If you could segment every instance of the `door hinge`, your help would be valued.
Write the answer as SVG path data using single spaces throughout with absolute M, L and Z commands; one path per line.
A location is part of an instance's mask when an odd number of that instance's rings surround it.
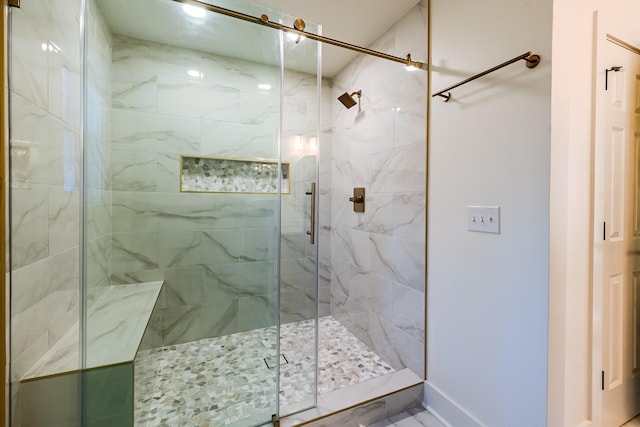
M 20 8 L 20 0 L 8 0 L 8 5 L 14 7 Z
M 606 240 L 606 222 L 607 221 L 603 222 L 603 240 L 607 241 Z
M 601 371 L 601 390 L 605 391 L 605 372 L 603 371 Z
M 605 90 L 608 90 L 608 73 L 612 71 L 615 72 L 617 72 L 621 70 L 622 68 L 622 66 L 614 66 L 609 69 L 606 69 L 605 72 Z

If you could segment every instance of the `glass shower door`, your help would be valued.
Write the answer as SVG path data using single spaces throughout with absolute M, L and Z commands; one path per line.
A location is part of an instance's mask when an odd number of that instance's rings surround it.
M 290 165 L 291 192 L 282 196 L 281 244 L 280 311 L 281 328 L 280 335 L 280 350 L 284 363 L 281 367 L 280 378 L 280 414 L 286 415 L 314 406 L 317 398 L 318 318 L 318 249 L 319 245 L 318 214 L 319 187 L 318 176 L 318 154 L 320 142 L 318 136 L 321 77 L 320 44 L 297 34 L 284 32 L 283 37 L 283 71 L 282 128 L 281 159 Z M 320 34 L 320 26 L 306 22 L 305 32 Z M 292 17 L 283 17 L 283 24 L 290 27 L 295 25 Z
M 299 182 L 292 177 L 306 177 L 307 161 L 286 157 L 280 143 L 284 140 L 282 108 L 286 109 L 286 73 L 282 67 L 282 36 L 280 32 L 170 0 L 92 0 L 88 2 L 85 161 L 84 293 L 85 297 L 84 418 L 87 426 L 108 422 L 112 425 L 261 425 L 278 413 L 278 374 L 285 363 L 279 343 L 281 285 L 287 266 L 281 263 L 281 231 L 285 230 L 287 205 L 282 198 L 294 199 L 309 181 Z M 216 3 L 257 17 L 266 12 L 272 21 L 282 20 L 278 13 L 250 4 L 236 1 Z M 314 320 L 315 312 L 306 287 L 300 301 L 305 307 L 301 320 Z M 306 272 L 310 263 L 305 240 L 301 262 L 294 262 Z M 309 224 L 299 223 L 295 230 L 304 236 Z M 309 206 L 295 212 L 310 219 Z M 312 198 L 306 195 L 298 201 L 309 204 Z M 316 372 L 305 360 L 304 370 Z M 301 363 L 292 357 L 291 366 Z

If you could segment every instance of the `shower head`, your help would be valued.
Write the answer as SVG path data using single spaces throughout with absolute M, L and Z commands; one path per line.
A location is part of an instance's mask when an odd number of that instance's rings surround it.
M 358 100 L 360 100 L 362 93 L 361 89 L 357 91 L 350 94 L 346 92 L 339 96 L 338 99 L 348 110 L 359 102 L 352 97 L 357 94 Z

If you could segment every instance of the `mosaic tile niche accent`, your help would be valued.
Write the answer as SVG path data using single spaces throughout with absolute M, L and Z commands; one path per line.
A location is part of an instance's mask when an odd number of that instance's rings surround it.
M 197 157 L 181 156 L 181 192 L 239 193 L 278 193 L 278 162 L 274 160 L 217 158 L 211 157 Z M 280 192 L 290 194 L 290 164 L 282 161 L 281 166 L 282 187 Z

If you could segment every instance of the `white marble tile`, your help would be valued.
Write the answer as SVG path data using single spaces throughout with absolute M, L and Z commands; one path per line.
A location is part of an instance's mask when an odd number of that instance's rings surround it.
M 23 375 L 21 379 L 28 379 L 68 372 L 76 371 L 80 369 L 80 346 L 79 348 L 80 336 L 78 327 L 76 322 L 68 331 L 63 338 L 58 341 L 54 346 L 48 349 L 47 353 L 43 356 Z
M 200 304 L 206 304 L 214 302 L 216 298 L 204 299 L 207 295 L 204 291 L 204 270 L 202 266 L 196 265 L 184 266 L 164 269 L 164 284 L 162 296 L 159 302 L 158 308 L 162 309 L 181 306 L 194 306 Z
M 249 261 L 243 258 L 243 254 L 240 250 L 240 243 L 239 230 L 235 229 L 222 229 L 220 230 L 213 230 L 204 232 L 202 236 L 204 263 L 208 265 L 226 264 Z
M 404 369 L 391 374 L 372 379 L 366 383 L 333 391 L 320 396 L 320 400 L 319 405 L 323 408 L 330 409 L 331 412 L 363 402 L 369 401 L 377 398 L 396 390 L 421 382 L 417 376 L 408 370 Z
M 274 120 L 258 123 L 235 123 L 231 121 L 215 120 L 202 120 L 201 153 L 205 156 L 239 158 L 262 158 L 273 159 L 277 158 L 278 122 Z
M 56 338 L 78 321 L 79 312 L 78 307 L 79 271 L 78 250 L 75 248 L 16 270 L 12 274 L 12 347 L 14 359 L 19 358 L 20 362 L 14 366 L 12 375 L 20 377 L 28 370 L 54 346 Z
M 65 57 L 65 63 L 75 68 L 79 69 L 81 62 L 81 18 L 83 11 L 82 5 L 74 0 L 55 0 L 55 2 L 51 2 L 51 9 L 48 18 L 50 25 L 50 41 L 54 43 L 59 52 L 53 51 L 60 54 Z
M 82 102 L 82 86 L 81 67 L 78 60 L 74 60 L 70 61 L 65 54 L 50 53 L 49 58 L 48 88 L 49 92 L 49 111 L 59 118 L 75 128 L 79 129 L 80 126 Z M 79 44 L 75 49 L 74 55 L 79 57 Z M 79 26 L 76 22 L 76 30 L 79 31 Z
M 351 407 L 367 401 L 373 401 L 372 403 L 355 408 L 355 411 L 348 411 L 312 422 L 308 424 L 316 427 L 341 425 L 350 426 L 367 425 L 385 418 L 386 410 L 386 401 L 379 398 L 397 390 L 422 383 L 421 379 L 406 369 L 361 383 L 330 392 L 319 396 L 318 407 L 313 409 L 283 418 L 280 423 L 285 427 L 289 427 Z
M 371 193 L 366 195 L 365 200 L 365 215 L 358 218 L 359 221 L 356 227 L 358 230 L 367 231 L 373 233 L 388 235 L 393 235 L 396 227 L 399 221 L 398 213 L 395 208 L 394 203 L 394 195 L 385 193 Z
M 425 409 L 421 407 L 418 407 L 388 418 L 389 419 L 377 422 L 369 427 L 445 427 L 438 420 Z
M 50 187 L 49 192 L 49 222 L 48 226 L 49 238 L 49 253 L 55 254 L 79 245 L 80 210 L 79 203 L 79 191 L 70 191 L 57 187 Z
M 356 185 L 355 184 L 353 165 L 351 161 L 347 160 L 336 160 L 332 162 L 332 174 L 331 189 L 333 193 L 349 194 Z
M 218 265 L 205 265 L 205 282 L 214 289 L 218 289 L 239 296 L 265 295 L 276 291 L 276 262 L 244 262 L 242 263 Z
M 112 150 L 111 155 L 112 189 L 115 191 L 155 191 L 157 187 L 156 181 L 157 161 L 157 154 L 152 152 L 128 151 Z
M 271 228 L 243 228 L 239 230 L 240 244 L 240 253 L 249 260 L 254 261 L 275 260 L 278 255 L 278 244 L 277 237 Z
M 407 411 L 413 411 L 417 409 L 423 409 L 424 399 L 424 384 L 422 383 L 398 393 L 394 393 L 386 398 L 386 416 L 387 418 L 398 415 Z
M 371 341 L 371 348 L 379 354 L 395 369 L 409 368 L 413 372 L 419 376 L 424 376 L 424 341 L 416 339 L 411 335 L 382 318 L 381 318 L 371 312 L 367 331 Z
M 349 287 L 351 276 L 351 264 L 336 259 L 332 259 L 331 266 L 332 273 L 331 282 L 331 286 L 341 291 L 344 295 L 349 295 Z
M 92 240 L 99 236 L 102 236 L 111 232 L 111 192 L 98 189 L 86 189 L 84 202 L 86 205 L 86 217 L 87 225 L 85 239 Z
M 45 186 L 34 185 L 29 189 L 12 189 L 11 218 L 11 233 L 12 237 L 11 254 L 11 266 L 13 270 L 46 258 L 49 254 L 49 189 Z
M 351 128 L 350 137 L 351 142 L 350 147 L 352 157 L 373 154 L 393 148 L 393 119 L 394 114 L 391 107 L 387 105 L 377 107 L 369 100 L 369 95 L 363 95 L 362 106 L 363 109 L 358 116 L 356 124 Z
M 301 258 L 305 256 L 305 244 L 309 237 L 304 233 L 301 232 L 297 233 L 282 233 L 281 238 L 281 259 L 292 259 Z
M 351 157 L 350 144 L 346 143 L 349 139 L 350 131 L 348 127 L 344 128 L 338 128 L 335 123 L 331 130 L 332 131 L 331 150 L 331 158 L 334 160 L 347 160 Z M 336 116 L 334 116 L 335 121 Z
M 205 261 L 206 254 L 202 249 L 202 236 L 200 232 L 190 231 L 184 232 L 165 232 L 157 234 L 157 238 L 159 266 L 164 268 L 168 268 L 201 264 Z
M 425 126 L 426 120 L 426 108 L 414 107 L 414 105 L 424 101 L 420 99 L 412 99 L 408 100 L 403 100 L 396 103 L 397 107 L 402 109 L 394 113 L 394 125 L 393 144 L 394 148 L 416 144 L 422 144 L 426 146 L 426 130 Z M 420 93 L 424 93 L 425 89 L 417 89 L 411 94 Z
M 11 58 L 10 63 L 11 89 L 42 108 L 48 108 L 48 45 L 50 30 L 49 14 L 50 10 L 50 0 L 43 0 L 39 2 L 31 1 L 25 3 L 22 9 L 13 10 L 11 17 Z
M 349 191 L 351 192 L 338 194 L 334 192 L 331 196 L 331 226 L 334 233 L 336 229 L 343 228 L 349 228 L 347 229 L 355 228 L 363 214 L 353 212 L 353 203 L 348 200 L 353 194 L 353 190 Z
M 43 332 L 37 333 L 33 330 L 26 329 L 20 332 L 27 332 L 23 335 L 29 337 L 29 341 L 22 346 L 18 343 L 14 342 L 16 335 L 12 335 L 11 340 L 12 353 L 11 366 L 11 381 L 15 383 L 21 380 L 26 373 L 30 370 L 49 349 L 48 332 Z
M 138 151 L 143 151 L 159 153 L 186 154 L 197 154 L 199 150 L 200 126 L 199 120 L 189 117 L 180 117 L 118 109 L 112 109 L 113 137 L 112 145 L 115 150 Z
M 106 96 L 101 93 L 107 89 L 100 88 L 97 84 L 90 80 L 87 84 L 85 97 L 87 106 L 87 111 L 84 118 L 84 128 L 86 129 L 87 135 L 100 141 L 105 142 L 110 140 L 109 136 L 111 131 L 111 120 L 108 119 L 111 115 L 108 111 L 111 107 L 111 101 L 110 96 Z
M 308 288 L 315 282 L 316 272 L 315 265 L 308 264 L 304 258 L 281 260 L 280 265 L 281 286 L 286 289 L 304 289 Z
M 411 240 L 420 242 L 424 242 L 426 230 L 426 193 L 422 192 L 414 193 L 394 193 L 392 205 L 395 215 L 396 221 L 393 227 L 393 236 L 398 238 Z
M 304 425 L 311 427 L 324 427 L 341 426 L 358 427 L 367 425 L 383 417 L 385 413 L 385 403 L 383 398 L 363 405 L 345 412 L 332 415 L 322 419 Z
M 393 283 L 393 295 L 391 299 L 393 307 L 393 316 L 391 319 L 393 324 L 419 341 L 424 341 L 425 311 L 425 293 L 397 283 Z
M 153 282 L 126 286 L 111 286 L 88 310 L 87 316 L 86 367 L 91 368 L 132 361 L 134 357 L 163 282 Z M 67 332 L 35 363 L 22 379 L 36 378 L 75 370 L 79 369 L 79 349 L 80 335 L 78 325 L 79 320 L 76 314 L 75 322 L 65 328 Z
M 129 285 L 112 286 L 88 309 L 87 316 L 86 359 L 85 363 L 87 368 L 110 365 L 133 360 L 162 286 L 162 282 L 149 282 Z
M 137 233 L 113 233 L 111 263 L 111 268 L 113 273 L 122 273 L 130 271 L 147 270 L 152 270 L 160 267 L 159 240 L 159 235 L 155 232 L 139 232 Z
M 73 291 L 78 289 L 79 264 L 77 247 L 12 271 L 12 293 L 11 297 L 12 311 L 16 315 L 51 294 L 58 291 Z
M 275 224 L 278 205 L 276 196 L 262 199 L 255 195 L 234 195 L 175 193 L 150 193 L 114 192 L 113 199 L 114 231 L 180 231 L 236 228 L 241 227 L 271 227 Z M 135 211 L 135 215 L 130 214 Z
M 383 317 L 388 319 L 392 318 L 393 306 L 388 302 L 395 301 L 394 289 L 391 280 L 377 275 L 373 273 L 360 273 L 354 268 L 351 273 L 349 288 L 349 295 L 355 302 L 365 307 Z
M 201 61 L 199 53 L 195 51 L 178 47 L 163 45 L 149 41 L 118 35 L 113 35 L 113 59 L 114 69 L 125 68 L 139 72 L 150 74 L 156 74 L 181 78 L 189 78 L 188 71 L 193 69 L 199 70 Z
M 425 187 L 426 171 L 426 151 L 424 144 L 419 143 L 390 150 L 372 155 L 370 166 L 371 180 L 371 192 L 419 192 L 424 191 Z
M 74 188 L 78 186 L 79 180 L 79 139 L 78 132 L 44 110 L 36 106 L 12 91 L 10 101 L 11 111 L 12 144 L 19 143 L 22 150 L 27 150 L 28 162 L 28 175 L 23 178 L 24 182 L 34 184 L 38 183 L 63 186 L 67 188 Z
M 168 308 L 164 311 L 163 320 L 164 325 L 163 330 L 164 343 L 168 346 L 218 336 L 230 334 L 238 331 L 239 312 L 238 299 L 218 300 L 214 303 L 189 306 L 177 306 Z
M 73 308 L 64 302 L 73 300 L 73 290 L 57 291 L 47 294 L 41 299 L 35 302 L 25 310 L 12 316 L 12 339 L 13 361 L 17 363 L 13 370 L 14 375 L 20 378 L 52 348 L 50 329 L 52 322 L 62 317 Z M 78 307 L 76 298 L 75 311 L 75 323 L 78 319 Z M 73 321 L 67 327 L 71 326 Z
M 424 243 L 408 241 L 377 234 L 369 234 L 371 258 L 371 269 L 376 273 L 393 280 L 409 286 L 420 291 L 424 291 L 424 259 Z
M 370 314 L 367 308 L 353 301 L 353 299 L 345 295 L 339 290 L 332 287 L 330 290 L 331 302 L 331 314 L 352 333 L 368 346 L 372 347 L 373 345 L 369 331 L 370 326 L 369 323 Z
M 227 56 L 223 56 L 204 53 L 201 56 L 201 62 L 202 72 L 206 81 L 216 81 L 222 84 L 229 85 L 246 90 L 256 90 L 258 84 L 267 84 L 271 85 L 271 93 L 278 93 L 280 86 L 280 71 L 279 67 L 273 67 L 255 62 L 250 64 L 245 61 Z
M 239 89 L 229 86 L 215 85 L 204 81 L 185 78 L 179 78 L 160 75 L 158 79 L 157 108 L 158 113 L 176 116 L 201 118 L 205 117 L 213 119 L 234 121 L 230 119 L 235 116 L 236 121 L 246 105 Z
M 156 168 L 154 174 L 156 186 L 156 191 L 163 192 L 172 192 L 176 193 L 180 191 L 180 158 L 179 154 L 161 153 L 157 153 Z
M 238 300 L 238 331 L 249 331 L 258 328 L 271 326 L 275 324 L 277 315 L 276 306 L 277 297 L 275 293 L 268 295 L 260 295 L 247 297 L 243 297 Z
M 86 50 L 87 66 L 87 85 L 96 87 L 103 97 L 111 99 L 111 91 L 112 47 L 112 40 L 111 33 L 95 1 L 96 0 L 87 2 L 87 15 L 85 29 L 87 36 L 87 46 Z M 110 107 L 111 103 L 106 103 Z
M 111 268 L 112 238 L 111 235 L 107 234 L 86 241 L 85 251 L 86 261 L 86 283 L 88 287 L 93 288 L 110 276 Z
M 130 68 L 117 65 L 113 67 L 112 94 L 112 107 L 120 109 L 126 109 L 151 112 L 157 112 L 158 86 L 158 77 L 155 73 L 149 72 L 140 72 Z
M 372 262 L 371 249 L 369 241 L 369 233 L 356 230 L 345 229 L 341 227 L 337 227 L 333 229 L 332 239 L 333 257 L 351 264 L 357 266 L 359 270 L 364 272 L 369 271 L 372 267 Z
M 49 55 L 48 66 L 48 80 L 49 102 L 48 108 L 50 112 L 77 129 L 80 127 L 80 119 L 82 104 L 82 77 L 81 50 L 82 46 L 80 38 L 81 32 L 81 18 L 82 6 L 75 0 L 62 0 L 51 3 L 50 32 L 49 44 L 54 48 L 48 51 Z

